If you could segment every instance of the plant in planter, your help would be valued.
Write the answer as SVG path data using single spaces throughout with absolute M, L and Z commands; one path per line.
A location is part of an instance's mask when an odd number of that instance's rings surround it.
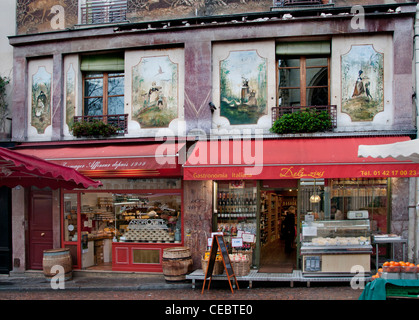
M 307 133 L 320 132 L 327 131 L 332 129 L 332 120 L 330 114 L 326 111 L 318 111 L 314 110 L 305 110 L 287 114 L 283 115 L 279 119 L 275 121 L 270 131 L 276 133 L 280 134 L 295 133 Z
M 72 127 L 72 132 L 74 136 L 79 137 L 99 136 L 108 137 L 117 134 L 117 128 L 109 124 L 105 124 L 104 122 L 96 120 L 90 121 L 75 122 Z

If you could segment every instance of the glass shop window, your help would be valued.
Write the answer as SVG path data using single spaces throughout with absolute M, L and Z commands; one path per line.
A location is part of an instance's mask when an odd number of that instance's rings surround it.
M 64 196 L 64 206 L 63 215 L 64 215 L 63 219 L 64 223 L 63 234 L 65 242 L 69 241 L 73 242 L 78 240 L 77 229 L 78 220 L 77 219 L 77 193 L 65 193 Z
M 387 183 L 387 179 L 372 179 L 354 178 L 352 179 L 319 179 L 313 180 L 305 179 L 301 179 L 300 184 L 300 191 L 301 214 L 303 219 L 305 214 L 313 214 L 315 220 L 370 220 L 371 224 L 371 230 L 375 233 L 387 233 L 388 192 Z
M 111 192 L 85 192 L 81 194 L 81 231 L 89 237 L 112 237 L 114 241 L 127 242 L 168 243 L 179 243 L 181 239 L 181 196 L 180 192 L 154 192 L 134 191 L 129 193 L 123 192 L 119 193 Z
M 355 179 L 331 179 L 330 185 L 331 189 L 331 215 L 336 217 L 336 213 L 332 212 L 338 212 L 342 219 L 369 219 L 371 222 L 371 231 L 375 233 L 387 233 L 388 194 L 387 179 L 368 179 L 359 178 Z

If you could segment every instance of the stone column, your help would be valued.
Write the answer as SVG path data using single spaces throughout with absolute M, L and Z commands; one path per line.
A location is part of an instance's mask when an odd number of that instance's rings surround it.
M 16 55 L 14 59 L 13 72 L 13 92 L 12 115 L 12 141 L 25 141 L 27 137 L 27 128 L 28 114 L 27 110 L 28 106 L 27 95 L 28 90 L 27 73 L 28 68 L 27 61 L 25 57 L 16 57 Z
M 25 220 L 26 204 L 25 189 L 21 187 L 16 187 L 12 189 L 12 258 L 13 268 L 11 272 L 22 273 L 26 270 L 26 248 L 25 244 L 26 234 L 26 227 L 27 222 Z
M 185 120 L 187 125 L 186 132 L 198 130 L 209 135 L 212 122 L 212 116 L 209 105 L 212 98 L 212 68 L 211 41 L 199 39 L 193 37 L 185 43 Z
M 52 111 L 52 117 L 51 121 L 52 125 L 52 140 L 60 140 L 63 135 L 63 116 L 65 113 L 63 112 L 64 104 L 63 98 L 64 96 L 63 90 L 64 86 L 63 56 L 59 53 L 53 54 L 53 73 L 52 80 L 53 78 L 52 89 L 52 101 L 51 105 Z
M 212 200 L 213 186 L 212 181 L 185 181 L 184 182 L 183 206 L 184 204 L 183 219 L 184 245 L 190 249 L 193 261 L 193 269 L 201 269 L 201 257 L 205 251 L 207 246 L 207 239 L 211 236 L 212 228 Z
M 399 235 L 403 238 L 408 239 L 409 227 L 409 178 L 391 178 L 391 201 L 392 205 L 391 210 L 391 223 L 390 230 L 388 230 L 389 233 L 393 233 Z M 398 261 L 402 260 L 402 245 L 399 244 L 395 244 L 395 259 Z

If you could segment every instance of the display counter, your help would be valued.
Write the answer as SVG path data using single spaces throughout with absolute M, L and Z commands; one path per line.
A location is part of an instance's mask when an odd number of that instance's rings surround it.
M 163 252 L 164 249 L 179 246 L 179 244 L 171 243 L 145 243 L 123 242 L 112 242 L 112 271 L 152 272 L 156 272 L 160 273 L 163 272 L 162 266 Z
M 119 237 L 119 242 L 113 242 L 112 249 L 112 270 L 119 271 L 134 271 L 157 272 L 162 272 L 162 256 L 164 248 L 179 246 L 180 242 L 180 234 L 176 233 L 167 225 L 167 220 L 156 218 L 154 219 L 131 219 L 129 223 L 126 227 L 123 236 Z
M 353 274 L 352 266 L 358 266 L 362 267 L 365 274 L 370 274 L 370 261 L 372 250 L 370 238 L 370 233 L 369 220 L 333 220 L 329 221 L 316 221 L 302 224 L 302 237 L 301 250 L 303 275 L 312 276 L 323 276 L 338 275 L 347 276 Z M 360 272 L 359 267 L 356 272 Z

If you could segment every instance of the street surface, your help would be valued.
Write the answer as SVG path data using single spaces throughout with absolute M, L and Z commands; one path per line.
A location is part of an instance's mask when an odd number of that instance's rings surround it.
M 256 284 L 250 289 L 244 287 L 232 293 L 228 285 L 220 283 L 211 284 L 211 288 L 202 292 L 202 282 L 197 282 L 196 288 L 126 290 L 74 289 L 10 290 L 4 289 L 0 291 L 0 309 L 20 312 L 31 310 L 33 314 L 48 315 L 53 318 L 67 314 L 83 318 L 101 318 L 134 319 L 145 318 L 150 320 L 175 318 L 182 319 L 251 319 L 262 320 L 278 313 L 278 318 L 289 315 L 289 311 L 299 319 L 312 316 L 327 311 L 342 316 L 346 313 L 366 317 L 373 308 L 366 308 L 369 302 L 357 301 L 363 290 L 353 289 L 347 283 L 313 283 L 308 287 L 302 284 L 298 284 L 292 287 L 284 283 L 273 283 Z M 384 301 L 387 307 L 391 307 L 388 301 Z
M 197 283 L 196 289 L 182 289 L 154 290 L 120 291 L 72 290 L 47 290 L 37 291 L 33 290 L 29 291 L 0 291 L 0 300 L 108 300 L 135 300 L 140 301 L 149 300 L 153 301 L 156 300 L 357 300 L 361 294 L 362 290 L 354 290 L 348 284 L 342 285 L 337 285 L 329 284 L 321 286 L 312 283 L 308 289 L 305 285 L 295 286 L 292 288 L 288 285 L 277 285 L 269 287 L 254 287 L 251 289 L 243 288 L 236 290 L 232 293 L 229 287 L 217 286 L 212 284 L 210 290 L 205 290 L 201 295 L 202 284 Z

